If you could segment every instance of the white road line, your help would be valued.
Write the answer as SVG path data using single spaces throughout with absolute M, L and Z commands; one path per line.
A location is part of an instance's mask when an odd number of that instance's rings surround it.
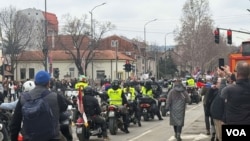
M 147 130 L 147 131 L 129 140 L 127 141 L 134 141 L 139 138 L 153 131 L 151 130 Z
M 188 140 L 192 139 L 194 141 L 198 141 L 202 139 L 208 139 L 209 137 L 209 136 L 202 134 L 198 134 L 200 135 L 193 134 L 195 135 L 181 135 L 181 138 L 184 140 Z M 176 140 L 174 136 L 172 136 L 167 140 L 170 141 L 175 141 Z

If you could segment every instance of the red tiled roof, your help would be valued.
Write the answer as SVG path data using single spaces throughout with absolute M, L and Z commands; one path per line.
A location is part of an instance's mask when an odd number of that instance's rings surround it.
M 57 16 L 56 15 L 52 13 L 46 12 L 46 16 L 44 11 L 43 13 L 44 17 L 46 17 L 46 19 L 48 22 L 49 23 L 48 26 L 52 26 L 54 30 L 58 31 L 58 23 Z
M 39 61 L 43 60 L 43 55 L 41 51 L 26 51 L 28 52 L 23 52 L 18 59 L 18 60 L 23 61 Z M 111 50 L 94 50 L 95 54 L 94 59 L 97 60 L 114 60 L 116 57 L 116 52 Z M 51 51 L 49 52 L 49 56 L 52 56 L 52 60 L 62 61 L 65 60 L 72 60 L 72 58 L 71 54 L 67 53 L 66 51 L 60 50 L 54 50 L 56 51 Z M 117 55 L 119 60 L 128 60 L 132 61 L 133 59 L 130 57 L 118 52 L 118 54 Z M 76 52 L 76 50 L 73 50 L 74 55 Z

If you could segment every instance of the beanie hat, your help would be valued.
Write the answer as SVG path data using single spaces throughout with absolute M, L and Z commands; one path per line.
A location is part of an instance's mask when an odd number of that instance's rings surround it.
M 44 85 L 49 83 L 50 79 L 50 74 L 48 72 L 44 71 L 39 71 L 35 76 L 35 84 L 40 85 Z

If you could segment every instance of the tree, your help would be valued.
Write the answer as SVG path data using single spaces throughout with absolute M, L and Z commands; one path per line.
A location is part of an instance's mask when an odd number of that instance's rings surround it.
M 110 22 L 104 23 L 99 23 L 95 21 L 92 23 L 96 26 L 93 27 L 98 27 L 97 33 L 93 33 L 92 40 L 90 37 L 90 25 L 86 23 L 87 17 L 88 16 L 84 15 L 80 18 L 74 17 L 68 14 L 64 16 L 65 21 L 66 21 L 64 26 L 63 27 L 63 34 L 65 35 L 69 35 L 71 38 L 71 42 L 73 43 L 76 53 L 68 46 L 64 44 L 59 40 L 60 45 L 71 55 L 74 60 L 76 66 L 80 75 L 85 73 L 88 65 L 92 60 L 95 54 L 94 55 L 94 50 L 98 48 L 101 40 L 104 34 L 109 31 L 113 29 L 115 27 Z M 90 39 L 90 41 L 86 48 L 84 48 L 83 41 L 86 38 Z M 82 64 L 84 59 L 85 60 L 84 65 L 85 63 L 85 70 L 83 70 Z
M 167 58 L 163 58 L 159 60 L 158 64 L 162 64 L 160 65 L 159 66 L 159 76 L 164 78 L 168 77 L 166 78 L 174 78 L 175 75 L 178 70 L 176 65 L 173 60 L 173 59 L 170 54 L 169 54 Z
M 23 52 L 29 43 L 31 39 L 33 28 L 32 24 L 33 20 L 28 18 L 28 17 L 20 12 L 17 11 L 15 7 L 10 6 L 9 8 L 3 8 L 0 13 L 0 27 L 3 33 L 2 35 L 3 37 L 3 46 L 6 50 L 6 59 L 11 66 L 11 71 L 13 74 L 15 70 L 17 65 L 18 60 L 18 56 Z
M 189 60 L 185 63 L 190 66 L 188 71 L 191 72 L 193 71 L 193 68 L 199 67 L 203 70 L 209 69 L 210 61 L 214 58 L 218 58 L 226 55 L 224 54 L 228 54 L 228 47 L 222 37 L 219 45 L 214 43 L 214 36 L 213 32 L 214 30 L 213 21 L 209 9 L 209 0 L 187 0 L 183 7 L 183 15 L 181 19 L 181 28 L 175 30 L 175 40 L 177 43 L 177 48 L 178 54 L 185 58 L 183 61 Z M 216 64 L 214 62 L 214 67 Z

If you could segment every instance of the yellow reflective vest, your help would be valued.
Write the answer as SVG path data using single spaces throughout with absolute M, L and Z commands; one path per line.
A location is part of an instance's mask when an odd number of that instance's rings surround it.
M 135 88 L 131 87 L 128 88 L 129 90 L 130 95 L 131 94 L 130 98 L 127 100 L 133 100 L 131 101 L 135 100 Z M 127 88 L 125 88 L 123 90 L 124 93 L 128 93 L 127 90 Z
M 120 89 L 115 90 L 111 88 L 107 91 L 107 94 L 109 98 L 109 105 L 113 105 L 120 106 L 122 105 L 122 89 L 118 88 Z
M 153 98 L 153 93 L 152 89 L 151 89 L 147 91 L 146 92 L 146 88 L 144 86 L 142 89 L 142 94 L 143 96 L 147 96 Z
M 192 79 L 188 79 L 187 82 L 188 86 L 195 86 L 195 82 L 194 79 L 190 78 Z
M 79 82 L 75 84 L 75 89 L 78 90 L 81 86 L 81 90 L 84 90 L 82 89 L 88 86 L 88 83 L 83 82 Z

